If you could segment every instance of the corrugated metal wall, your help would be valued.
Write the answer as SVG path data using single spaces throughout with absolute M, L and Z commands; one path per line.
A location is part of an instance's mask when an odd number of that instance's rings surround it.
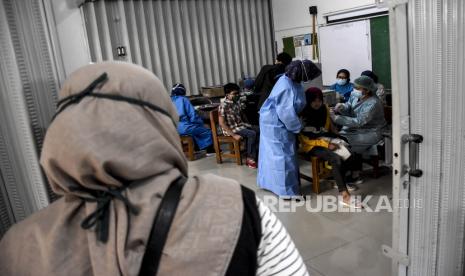
M 464 91 L 465 83 L 465 21 L 465 5 L 463 0 L 411 0 L 408 5 L 409 15 L 410 90 L 411 132 L 423 135 L 424 141 L 420 147 L 420 157 L 419 168 L 423 169 L 423 177 L 411 181 L 411 199 L 422 199 L 422 207 L 410 209 L 409 238 L 409 256 L 411 260 L 409 275 L 463 275 L 464 247 L 465 209 L 465 99 Z
M 272 21 L 270 13 L 270 0 L 199 0 L 105 1 L 101 0 L 84 3 L 82 7 L 93 61 L 112 60 L 124 60 L 139 64 L 152 71 L 161 79 L 168 89 L 175 82 L 184 83 L 191 94 L 197 94 L 201 86 L 220 85 L 230 82 L 236 82 L 244 75 L 255 76 L 263 65 L 273 63 L 273 52 Z M 123 58 L 117 56 L 116 47 L 126 46 L 127 56 Z
M 53 64 L 45 18 L 41 1 L 31 0 L 24 1 L 0 0 L 0 7 L 0 66 L 0 193 L 0 235 L 13 223 L 48 205 L 52 192 L 48 191 L 38 163 L 38 157 L 42 144 L 46 129 L 55 110 L 56 97 L 58 86 L 55 69 Z

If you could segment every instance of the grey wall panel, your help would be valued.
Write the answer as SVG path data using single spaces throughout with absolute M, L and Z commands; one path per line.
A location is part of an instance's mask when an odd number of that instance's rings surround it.
M 235 82 L 244 75 L 255 76 L 263 64 L 273 63 L 272 23 L 269 0 L 197 0 L 143 1 L 129 0 L 107 1 L 102 0 L 86 2 L 82 7 L 93 60 L 98 62 L 100 57 L 104 60 L 123 60 L 139 64 L 154 72 L 163 82 L 168 90 L 174 82 L 181 82 L 185 84 L 190 94 L 198 94 L 200 87 Z M 125 46 L 128 52 L 127 57 L 117 57 L 114 50 L 119 46 Z
M 56 76 L 51 62 L 49 42 L 45 33 L 46 31 L 43 20 L 44 17 L 41 11 L 41 7 L 38 1 L 5 1 L 6 7 L 9 11 L 7 14 L 8 21 L 11 32 L 11 37 L 20 74 L 23 90 L 27 105 L 36 144 L 38 151 L 40 151 L 45 133 L 45 131 L 55 111 L 55 107 L 57 100 L 57 95 Z
M 54 103 L 56 99 L 56 83 L 53 79 L 56 77 L 49 54 L 51 52 L 42 13 L 42 7 L 35 1 L 5 1 L 0 1 L 0 45 L 2 50 L 0 54 L 0 169 L 3 184 L 2 193 L 6 193 L 7 200 L 2 208 L 2 213 L 5 213 L 4 207 L 12 209 L 8 213 L 13 215 L 15 221 L 23 219 L 30 214 L 48 205 L 49 197 L 38 162 L 38 153 L 43 137 L 44 130 L 48 125 L 48 120 L 54 112 Z
M 13 209 L 10 204 L 10 200 L 8 195 L 6 183 L 4 177 L 2 169 L 0 165 L 0 240 L 9 228 L 15 221 L 13 213 Z M 6 152 L 5 149 L 6 149 L 3 136 L 0 130 L 0 154 Z M 0 160 L 4 159 L 0 157 Z
M 463 275 L 465 211 L 465 190 L 464 186 L 465 172 L 465 128 L 464 124 L 465 116 L 463 106 L 465 106 L 464 87 L 465 70 L 464 66 L 465 52 L 464 38 L 465 34 L 464 22 L 465 12 L 463 0 L 411 0 L 409 7 L 410 80 L 411 86 L 410 98 L 411 132 L 423 135 L 424 141 L 420 148 L 420 159 L 419 166 L 424 172 L 423 177 L 411 181 L 411 199 L 422 200 L 422 208 L 414 208 L 410 210 L 409 253 L 411 261 L 408 275 Z
M 101 48 L 98 30 L 98 26 L 97 19 L 95 13 L 95 9 L 94 5 L 88 5 L 87 7 L 86 5 L 87 12 L 84 13 L 84 19 L 87 25 L 92 27 L 87 29 L 88 41 L 93 44 L 90 46 L 91 52 L 90 50 L 91 57 L 93 61 L 99 62 L 103 60 L 102 54 L 103 52 Z
M 58 76 L 52 55 L 51 57 L 52 50 L 51 41 L 48 32 L 44 9 L 42 2 L 33 0 L 25 1 L 12 1 L 4 0 L 10 33 L 10 36 L 13 46 L 16 63 L 19 73 L 21 84 L 21 92 L 26 102 L 29 122 L 32 129 L 35 146 L 36 154 L 40 154 L 45 134 L 55 110 L 57 100 L 58 86 Z M 47 184 L 46 188 L 48 192 L 49 199 L 53 200 L 57 198 Z M 41 198 L 44 202 L 48 202 L 46 198 Z M 37 160 L 29 160 L 32 162 L 37 162 Z M 39 193 L 38 197 L 43 197 Z M 37 174 L 41 173 L 39 169 Z M 37 187 L 38 190 L 42 189 Z
M 185 63 L 183 75 L 188 78 L 182 81 L 186 82 L 191 84 L 191 87 L 199 87 L 198 70 L 196 64 L 196 51 L 200 50 L 198 37 L 195 34 L 193 28 L 190 28 L 191 24 L 190 19 L 192 10 L 195 10 L 193 1 L 180 1 L 181 17 L 181 22 L 182 26 L 180 26 L 184 40 L 180 45 L 190 44 L 192 47 L 186 47 L 186 57 Z
M 137 25 L 139 42 L 142 63 L 137 63 L 140 64 L 149 70 L 153 71 L 153 69 L 150 51 L 149 37 L 147 29 L 147 24 L 145 24 L 146 21 L 144 3 L 139 1 L 134 3 L 135 9 L 135 13 Z M 133 38 L 136 39 L 138 38 Z
M 142 49 L 137 38 L 139 34 L 137 26 L 136 17 L 134 16 L 127 16 L 129 14 L 136 14 L 134 2 L 130 2 L 124 1 L 124 5 L 123 10 L 128 10 L 128 13 L 123 13 L 126 14 L 126 21 L 128 31 L 129 39 L 128 37 L 130 47 L 128 52 L 130 52 L 135 63 L 140 64 L 142 64 L 141 49 Z
M 437 96 L 433 102 L 431 97 L 433 91 L 438 91 L 438 82 L 441 78 L 441 71 L 433 72 L 432 68 L 441 68 L 434 56 L 433 49 L 433 43 L 437 43 L 437 29 L 432 28 L 432 22 L 438 23 L 437 15 L 431 10 L 433 5 L 425 3 L 427 1 L 415 1 L 411 9 L 412 13 L 408 20 L 414 30 L 410 29 L 413 51 L 411 51 L 412 76 L 411 83 L 413 92 L 410 96 L 411 133 L 418 133 L 424 136 L 424 142 L 421 146 L 419 167 L 424 169 L 425 175 L 419 179 L 413 178 L 411 182 L 411 198 L 420 199 L 425 202 L 424 208 L 413 208 L 410 213 L 411 223 L 409 238 L 409 254 L 412 264 L 409 270 L 414 273 L 409 275 L 435 275 L 434 265 L 436 264 L 438 224 L 439 198 L 440 169 L 441 117 L 441 98 Z
M 443 98 L 442 105 L 442 138 L 441 177 L 444 185 L 440 185 L 441 192 L 439 218 L 438 256 L 437 275 L 463 275 L 463 262 L 465 215 L 465 175 L 464 171 L 465 165 L 465 138 L 463 134 L 465 130 L 465 110 L 464 84 L 465 72 L 464 64 L 465 56 L 465 29 L 464 25 L 465 11 L 464 1 L 443 0 L 443 7 L 440 11 L 442 24 L 440 30 L 441 36 L 437 51 L 442 52 L 442 70 L 443 74 L 440 91 Z

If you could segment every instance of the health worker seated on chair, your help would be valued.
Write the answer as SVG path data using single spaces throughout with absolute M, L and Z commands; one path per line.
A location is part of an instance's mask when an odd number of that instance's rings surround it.
M 366 76 L 361 76 L 354 81 L 355 88 L 351 95 L 349 101 L 344 104 L 340 103 L 336 105 L 333 112 L 331 112 L 331 117 L 334 123 L 342 126 L 340 134 L 348 139 L 353 153 L 364 155 L 383 138 L 382 134 L 386 124 L 384 116 L 384 109 L 380 100 L 375 93 L 378 88 L 370 77 Z M 358 179 L 357 172 L 353 177 Z M 359 167 L 361 168 L 361 163 Z
M 368 70 L 361 72 L 361 75 L 367 76 L 371 78 L 374 82 L 375 86 L 376 84 L 377 89 L 375 94 L 376 94 L 383 104 L 384 106 L 386 103 L 386 96 L 384 86 L 383 84 L 379 83 L 378 78 L 378 76 L 373 72 L 369 70 Z
M 350 72 L 346 69 L 341 69 L 337 72 L 337 76 L 336 82 L 332 85 L 330 87 L 331 90 L 334 90 L 342 96 L 343 96 L 345 103 L 350 97 L 350 95 L 353 90 L 353 85 L 350 81 Z
M 342 205 L 351 205 L 355 208 L 362 206 L 351 199 L 349 191 L 355 190 L 357 186 L 346 183 L 345 176 L 346 172 L 351 169 L 351 164 L 353 163 L 352 156 L 347 148 L 348 144 L 342 137 L 338 136 L 337 132 L 330 119 L 329 107 L 323 103 L 323 93 L 319 88 L 311 87 L 305 91 L 305 95 L 307 104 L 301 114 L 300 113 L 304 127 L 299 136 L 300 147 L 303 152 L 312 157 L 314 156 L 328 162 L 333 167 L 331 171 L 338 188 L 339 192 L 342 197 Z
M 179 123 L 177 129 L 179 134 L 183 136 L 192 136 L 196 145 L 199 150 L 207 150 L 208 153 L 214 153 L 211 129 L 204 127 L 204 123 L 201 117 L 197 113 L 193 106 L 185 95 L 186 95 L 186 90 L 183 84 L 178 83 L 173 86 L 171 92 L 171 100 L 175 106 L 179 116 Z

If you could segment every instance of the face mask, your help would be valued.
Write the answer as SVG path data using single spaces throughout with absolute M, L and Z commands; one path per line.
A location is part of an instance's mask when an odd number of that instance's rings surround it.
M 343 86 L 341 85 L 345 85 L 347 82 L 347 80 L 346 79 L 342 79 L 338 78 L 336 81 L 337 84 Z
M 236 95 L 232 97 L 232 101 L 234 102 L 238 102 L 240 98 L 240 96 L 238 95 Z
M 362 96 L 362 92 L 359 90 L 354 89 L 351 93 L 351 95 L 353 95 L 355 97 L 360 98 Z

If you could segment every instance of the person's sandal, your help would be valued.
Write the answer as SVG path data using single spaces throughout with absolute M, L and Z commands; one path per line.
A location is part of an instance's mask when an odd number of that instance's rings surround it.
M 358 201 L 356 200 L 352 197 L 350 197 L 350 203 L 344 202 L 344 200 L 340 200 L 339 203 L 342 207 L 344 207 L 354 209 L 364 209 L 363 205 Z

